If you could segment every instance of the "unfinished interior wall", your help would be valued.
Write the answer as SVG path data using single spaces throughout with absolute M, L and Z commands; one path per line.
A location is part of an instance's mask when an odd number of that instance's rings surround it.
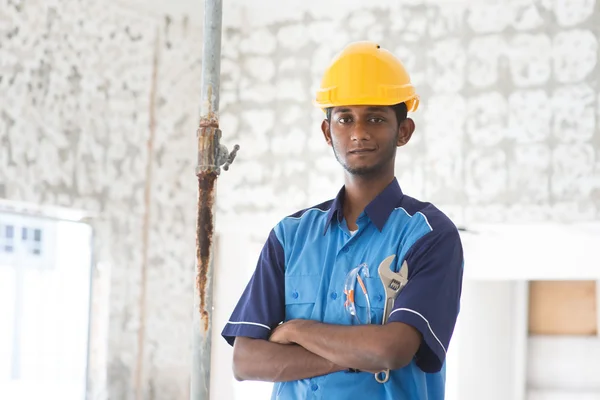
M 136 385 L 142 388 L 146 399 L 185 398 L 188 390 L 191 304 L 193 291 L 195 183 L 194 168 L 194 134 L 196 125 L 200 76 L 200 30 L 183 21 L 154 16 L 101 1 L 56 0 L 19 2 L 3 0 L 0 5 L 0 182 L 5 186 L 5 198 L 44 205 L 58 205 L 86 210 L 90 213 L 95 237 L 95 293 L 111 299 L 94 298 L 92 326 L 102 328 L 91 331 L 90 398 L 134 399 Z M 148 243 L 143 242 L 146 226 L 149 230 Z M 145 303 L 140 302 L 145 289 Z M 143 267 L 146 274 L 142 285 Z
M 263 240 L 269 227 L 284 215 L 334 195 L 342 184 L 339 168 L 318 131 L 322 114 L 311 106 L 311 96 L 326 62 L 347 42 L 360 39 L 376 40 L 403 58 L 422 96 L 422 107 L 416 115 L 417 131 L 412 142 L 398 153 L 398 176 L 405 192 L 434 202 L 461 224 L 473 222 L 571 221 L 600 219 L 600 68 L 598 62 L 600 3 L 594 0 L 487 3 L 483 1 L 459 2 L 361 2 L 362 10 L 352 2 L 293 2 L 300 9 L 282 8 L 269 0 L 256 7 L 237 0 L 224 10 L 221 122 L 226 144 L 240 143 L 241 149 L 231 170 L 220 179 L 217 229 L 224 230 L 220 243 L 228 243 L 227 231 L 239 229 L 235 242 L 224 248 L 253 249 Z M 201 38 L 197 23 L 150 12 L 153 1 L 136 8 L 123 7 L 124 1 L 37 0 L 26 2 L 0 0 L 0 187 L 5 198 L 45 205 L 58 205 L 88 210 L 96 233 L 97 279 L 110 270 L 110 302 L 95 302 L 109 307 L 106 333 L 92 332 L 93 348 L 107 351 L 106 366 L 101 362 L 93 365 L 91 380 L 94 398 L 133 399 L 136 385 L 143 387 L 143 399 L 185 399 L 188 389 L 195 202 L 195 130 L 199 102 Z M 244 277 L 251 272 L 257 254 L 247 254 L 248 264 L 226 266 Z M 189 0 L 190 13 L 200 13 L 201 3 Z M 231 290 L 215 307 L 238 295 Z M 226 318 L 231 308 L 222 307 L 218 319 Z M 149 227 L 148 243 L 144 245 L 144 226 Z
M 223 185 L 223 203 L 232 201 L 229 211 L 244 214 L 250 209 L 281 214 L 332 193 L 339 184 L 336 163 L 319 132 L 322 114 L 308 105 L 325 64 L 347 41 L 365 39 L 377 40 L 404 60 L 423 99 L 422 107 L 416 115 L 417 129 L 412 142 L 398 153 L 398 175 L 407 191 L 444 206 L 455 218 L 466 221 L 570 221 L 600 218 L 600 165 L 596 154 L 600 145 L 599 112 L 598 22 L 600 18 L 600 7 L 595 1 L 461 2 L 438 1 L 419 4 L 397 3 L 383 7 L 374 3 L 369 8 L 346 12 L 332 5 L 313 6 L 309 1 L 293 20 L 281 20 L 257 27 L 255 22 L 265 10 L 248 8 L 239 25 L 226 32 L 227 44 L 233 49 L 226 55 L 224 70 L 229 81 L 224 93 L 223 110 L 234 131 L 240 132 L 242 148 L 238 166 L 251 173 L 231 177 L 240 183 Z

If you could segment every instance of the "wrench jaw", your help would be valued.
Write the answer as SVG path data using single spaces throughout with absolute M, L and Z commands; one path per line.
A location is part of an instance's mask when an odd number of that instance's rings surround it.
M 378 273 L 382 281 L 390 281 L 390 286 L 393 290 L 398 291 L 404 286 L 405 286 L 408 280 L 408 267 L 406 261 L 403 264 L 399 272 L 397 273 L 392 271 L 389 267 L 391 264 L 391 262 L 386 265 L 383 264 L 387 259 L 381 263 L 379 268 Z
M 399 274 L 394 272 L 389 268 L 396 255 L 391 255 L 384 260 L 380 265 L 378 269 L 378 273 L 386 294 L 386 298 L 396 298 L 407 282 L 407 278 L 406 274 L 407 269 L 404 264 Z
M 391 265 L 396 256 L 397 255 L 393 254 L 384 259 L 380 264 L 378 268 L 378 272 L 380 276 L 386 272 L 387 271 L 392 272 L 390 268 Z

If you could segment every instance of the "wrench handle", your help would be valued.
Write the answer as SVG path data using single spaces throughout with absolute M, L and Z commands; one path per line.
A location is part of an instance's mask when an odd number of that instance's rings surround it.
M 386 369 L 382 371 L 374 374 L 377 382 L 382 384 L 388 381 L 389 379 L 389 374 L 390 370 L 388 369 Z
M 395 297 L 387 297 L 386 302 L 384 306 L 384 312 L 382 320 L 382 325 L 386 324 L 394 305 L 395 299 L 397 297 L 397 293 Z M 383 384 L 389 380 L 390 370 L 386 369 L 374 374 L 375 378 L 377 382 Z
M 388 320 L 390 314 L 394 304 L 395 298 L 387 298 L 386 303 L 384 308 L 384 312 L 382 322 L 382 324 L 386 324 Z
M 382 325 L 386 324 L 390 313 L 393 308 L 395 298 L 389 297 L 386 299 L 386 303 L 384 307 L 384 312 L 382 321 Z M 386 369 L 382 371 L 374 374 L 376 381 L 382 384 L 389 380 L 389 376 L 390 370 Z

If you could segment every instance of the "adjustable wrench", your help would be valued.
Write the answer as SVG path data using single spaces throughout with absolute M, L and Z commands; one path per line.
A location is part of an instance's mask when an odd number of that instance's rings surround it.
M 395 300 L 400 292 L 406 285 L 408 281 L 408 266 L 405 260 L 400 269 L 399 273 L 393 272 L 390 267 L 396 255 L 390 255 L 381 262 L 378 268 L 378 272 L 385 291 L 386 297 L 384 308 L 382 324 L 385 325 L 393 308 Z M 376 381 L 383 384 L 389 380 L 389 369 L 385 370 L 374 374 Z

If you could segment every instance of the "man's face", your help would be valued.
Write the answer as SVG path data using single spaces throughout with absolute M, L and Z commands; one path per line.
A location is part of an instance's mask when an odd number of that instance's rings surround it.
M 391 107 L 381 106 L 345 106 L 332 109 L 330 121 L 323 121 L 322 128 L 327 143 L 332 146 L 336 158 L 346 171 L 354 175 L 376 175 L 387 168 L 393 168 L 397 147 L 404 145 L 410 138 L 414 129 L 414 123 L 408 119 L 399 124 L 395 113 Z

